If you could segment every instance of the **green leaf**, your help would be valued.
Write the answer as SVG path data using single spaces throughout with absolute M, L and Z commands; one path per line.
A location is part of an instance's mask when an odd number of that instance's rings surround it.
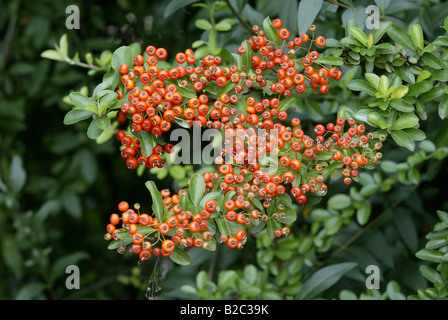
M 22 158 L 16 155 L 15 154 L 12 158 L 10 166 L 9 186 L 10 186 L 12 192 L 17 192 L 21 190 L 24 186 L 26 181 L 26 176 L 27 176 L 26 172 L 23 167 L 23 162 Z
M 181 265 L 188 265 L 191 263 L 191 259 L 189 255 L 183 250 L 177 247 L 176 246 L 169 256 L 169 258 L 175 263 Z
M 342 276 L 356 267 L 358 263 L 350 262 L 327 266 L 322 268 L 316 272 L 309 278 L 305 281 L 299 293 L 297 298 L 300 300 L 309 300 L 314 298 L 335 284 Z
M 50 50 L 46 50 L 41 53 L 41 57 L 44 58 L 57 61 L 66 61 L 64 57 L 57 51 L 53 49 L 48 49 Z
M 344 63 L 343 59 L 339 57 L 327 56 L 328 57 L 323 56 L 319 56 L 319 58 L 314 61 L 317 63 L 318 63 L 326 65 L 333 65 L 340 66 L 344 64 Z
M 444 253 L 440 251 L 427 249 L 421 249 L 415 254 L 418 259 L 428 261 L 439 263 L 443 262 L 442 261 L 442 257 L 444 256 Z
M 212 55 L 217 55 L 222 51 L 220 50 L 223 48 L 219 47 L 217 38 L 218 34 L 219 33 L 215 30 L 212 30 L 209 35 L 208 40 L 208 47 Z
M 163 215 L 164 211 L 163 206 L 163 201 L 162 196 L 154 182 L 150 180 L 145 183 L 145 185 L 150 192 L 152 199 L 152 212 L 159 221 L 163 221 Z
M 213 27 L 209 21 L 204 19 L 199 19 L 195 21 L 195 26 L 200 29 L 205 30 L 211 30 Z
M 394 213 L 394 224 L 404 242 L 409 249 L 413 252 L 417 251 L 418 245 L 418 236 L 417 232 L 416 227 L 412 219 L 409 211 L 399 210 Z
M 438 283 L 442 284 L 443 282 L 441 277 L 439 273 L 435 270 L 429 266 L 425 265 L 421 265 L 419 268 L 421 274 L 429 281 L 434 284 Z
M 202 271 L 198 272 L 198 273 L 196 276 L 196 285 L 199 290 L 201 290 L 205 289 L 206 285 L 208 281 L 207 274 L 203 269 Z
M 438 112 L 439 116 L 441 119 L 445 119 L 448 115 L 448 94 L 440 103 L 438 108 Z
M 390 95 L 390 99 L 400 99 L 407 94 L 407 93 L 409 89 L 407 86 L 403 85 L 399 85 L 399 86 L 392 90 L 391 94 Z
M 269 39 L 271 41 L 277 44 L 279 43 L 279 37 L 277 29 L 273 26 L 271 20 L 267 16 L 263 22 L 263 30 L 264 30 L 266 35 Z
M 368 221 L 370 217 L 372 208 L 369 202 L 364 202 L 360 205 L 362 206 L 357 210 L 356 215 L 357 222 L 362 226 L 366 224 Z
M 204 194 L 205 189 L 206 185 L 205 181 L 202 175 L 198 173 L 196 173 L 191 177 L 189 187 L 190 193 L 190 198 L 193 204 L 197 206 L 199 203 Z
M 256 281 L 258 272 L 255 266 L 254 266 L 250 264 L 245 267 L 243 272 L 244 274 L 244 278 L 249 285 L 254 285 Z
M 72 192 L 65 192 L 61 195 L 60 200 L 60 202 L 62 206 L 66 211 L 68 214 L 72 216 L 72 218 L 79 220 L 81 218 L 82 214 L 82 204 L 80 198 L 76 193 Z
M 152 151 L 155 145 L 154 136 L 150 132 L 142 131 L 132 133 L 134 134 L 134 135 L 140 142 L 142 154 L 143 156 L 148 157 L 152 154 Z
M 81 109 L 86 109 L 86 106 L 94 106 L 95 113 L 99 115 L 98 111 L 96 107 L 96 102 L 92 99 L 78 92 L 73 92 L 69 94 L 69 98 L 73 104 L 77 107 Z
M 391 134 L 392 139 L 399 145 L 406 148 L 411 151 L 414 151 L 415 147 L 415 144 L 412 138 L 406 132 L 402 131 L 392 131 Z
M 392 24 L 392 22 L 387 20 L 388 21 L 384 21 L 380 22 L 379 28 L 374 30 L 373 34 L 374 40 L 374 44 L 375 44 L 382 38 L 384 34 L 388 31 Z
M 60 39 L 59 42 L 59 48 L 58 48 L 60 53 L 62 57 L 68 57 L 68 47 L 67 34 L 63 34 Z
M 414 112 L 414 106 L 408 102 L 402 99 L 394 99 L 390 100 L 390 106 L 397 110 L 405 113 L 409 113 Z
M 65 116 L 63 122 L 66 125 L 71 125 L 79 122 L 86 119 L 90 118 L 93 114 L 95 114 L 90 111 L 79 109 L 71 109 Z
M 421 98 L 420 101 L 423 102 L 431 101 L 436 99 L 441 96 L 445 94 L 445 87 L 440 86 L 436 86 L 427 92 L 423 93 L 420 97 Z
M 388 94 L 389 86 L 389 79 L 387 76 L 383 75 L 380 76 L 380 81 L 378 89 L 381 94 L 382 94 L 384 98 L 387 98 Z
M 366 116 L 369 123 L 373 124 L 374 126 L 379 127 L 383 129 L 385 128 L 387 124 L 386 120 L 382 115 L 377 112 L 372 112 Z
M 133 59 L 135 55 L 131 47 L 127 46 L 122 46 L 114 51 L 112 56 L 111 65 L 113 69 L 117 72 L 119 72 L 121 64 L 126 64 L 130 67 L 130 70 L 133 65 Z
M 364 92 L 374 97 L 377 91 L 370 83 L 364 80 L 359 79 L 355 79 L 355 80 L 350 81 L 347 86 L 350 90 Z
M 325 228 L 324 228 L 326 237 L 327 236 L 330 236 L 336 234 L 339 230 L 342 224 L 342 220 L 340 216 L 338 215 L 336 216 L 332 216 L 329 218 L 325 220 L 324 224 Z
M 336 210 L 340 210 L 344 209 L 348 207 L 352 204 L 351 198 L 347 195 L 343 194 L 337 194 L 328 199 L 328 207 Z
M 110 119 L 106 116 L 107 117 L 98 117 L 95 121 L 99 129 L 103 131 L 104 130 L 105 130 L 109 127 L 111 123 Z
M 416 96 L 426 92 L 432 89 L 434 87 L 433 86 L 432 82 L 428 81 L 423 81 L 416 83 L 409 86 L 408 96 Z
M 417 141 L 421 141 L 425 139 L 426 139 L 426 135 L 422 130 L 414 128 L 410 128 L 408 129 L 402 130 L 410 136 L 412 140 Z
M 105 90 L 105 94 L 100 98 L 99 103 L 99 114 L 102 115 L 106 112 L 107 109 L 111 106 L 113 102 L 115 102 L 118 96 L 119 95 L 115 92 L 111 90 Z
M 164 18 L 166 18 L 168 17 L 178 10 L 189 5 L 199 1 L 200 0 L 171 0 L 166 7 L 164 13 Z
M 356 39 L 366 47 L 369 47 L 367 35 L 360 29 L 357 27 L 352 27 L 350 30 L 351 36 L 352 34 L 355 38 Z
M 95 139 L 99 137 L 102 134 L 103 130 L 101 130 L 98 126 L 96 119 L 92 120 L 87 130 L 87 136 L 91 139 Z
M 390 27 L 387 32 L 391 39 L 405 48 L 408 49 L 413 52 L 417 52 L 413 42 L 411 37 L 407 31 L 397 25 L 393 24 Z
M 394 130 L 400 130 L 413 127 L 419 123 L 419 119 L 416 115 L 412 114 L 404 114 L 400 116 L 393 125 L 392 128 Z
M 419 82 L 424 80 L 430 77 L 431 76 L 431 72 L 424 70 L 418 75 L 417 80 L 417 82 Z
M 421 26 L 418 24 L 412 24 L 409 29 L 410 35 L 415 47 L 420 50 L 423 50 L 424 46 L 423 32 Z
M 324 1 L 322 0 L 303 0 L 299 2 L 298 15 L 298 29 L 300 35 L 307 32 L 322 8 Z
M 235 20 L 231 18 L 227 18 L 222 20 L 215 25 L 216 30 L 221 31 L 226 31 L 230 30 L 235 23 Z
M 377 75 L 373 73 L 367 73 L 366 72 L 365 77 L 370 84 L 377 90 L 378 90 L 380 83 L 380 77 Z
M 222 270 L 218 275 L 218 283 L 217 281 L 218 286 L 221 290 L 225 290 L 226 289 L 233 284 L 238 277 L 238 274 L 233 270 Z
M 428 66 L 434 69 L 442 69 L 442 63 L 439 58 L 434 55 L 434 54 L 427 52 L 426 54 L 425 52 L 421 58 L 421 59 L 425 65 L 426 66 Z

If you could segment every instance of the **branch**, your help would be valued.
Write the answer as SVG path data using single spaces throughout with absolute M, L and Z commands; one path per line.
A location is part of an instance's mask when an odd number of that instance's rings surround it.
M 239 15 L 230 3 L 229 0 L 224 0 L 225 2 L 228 6 L 232 13 L 238 20 L 243 26 L 246 29 L 250 32 L 252 32 L 253 31 L 251 26 Z

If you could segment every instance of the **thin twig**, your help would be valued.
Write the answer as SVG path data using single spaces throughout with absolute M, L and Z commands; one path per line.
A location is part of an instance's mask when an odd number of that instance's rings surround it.
M 16 27 L 17 19 L 18 16 L 17 13 L 19 9 L 20 4 L 20 0 L 16 0 L 15 3 L 15 7 L 13 11 L 9 20 L 8 27 L 5 37 L 3 42 L 2 55 L 6 61 L 7 56 L 9 52 L 10 45 L 12 41 L 14 33 Z
M 235 8 L 231 5 L 229 0 L 224 0 L 228 6 L 232 13 L 239 21 L 243 26 L 246 29 L 250 32 L 252 32 L 253 31 L 251 26 L 236 12 Z

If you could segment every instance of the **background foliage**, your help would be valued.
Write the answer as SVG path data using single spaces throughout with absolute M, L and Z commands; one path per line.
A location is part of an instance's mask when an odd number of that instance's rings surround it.
M 0 2 L 1 53 L 0 58 L 0 241 L 2 258 L 0 265 L 0 299 L 145 299 L 148 283 L 154 292 L 157 283 L 161 289 L 157 294 L 162 299 L 203 298 L 260 299 L 364 299 L 447 298 L 447 209 L 446 162 L 448 139 L 447 109 L 448 53 L 447 25 L 448 7 L 443 1 L 270 1 L 266 0 L 190 1 L 40 1 L 13 0 Z M 354 116 L 375 128 L 392 132 L 382 150 L 384 156 L 378 171 L 361 173 L 359 182 L 348 187 L 339 182 L 331 184 L 327 197 L 320 203 L 299 208 L 299 217 L 287 238 L 274 242 L 265 234 L 250 239 L 243 250 L 235 251 L 219 246 L 216 252 L 191 249 L 192 263 L 188 266 L 175 266 L 167 260 L 153 273 L 153 261 L 137 267 L 134 259 L 106 250 L 107 244 L 102 238 L 106 220 L 112 207 L 122 199 L 131 202 L 150 198 L 143 182 L 154 178 L 159 188 L 183 185 L 199 166 L 136 174 L 125 170 L 113 139 L 101 141 L 90 139 L 85 134 L 88 124 L 81 122 L 73 126 L 65 126 L 62 120 L 71 106 L 66 96 L 73 91 L 90 93 L 101 80 L 114 50 L 122 45 L 156 45 L 174 53 L 192 47 L 198 56 L 210 53 L 223 56 L 230 63 L 234 51 L 249 34 L 252 24 L 261 25 L 267 16 L 281 18 L 292 32 L 304 32 L 307 17 L 316 16 L 317 33 L 327 37 L 327 52 L 344 60 L 344 78 L 326 96 L 307 94 L 292 106 L 306 125 L 334 120 L 336 114 Z M 367 36 L 373 31 L 365 27 L 367 16 L 365 9 L 370 3 L 380 6 L 382 25 L 370 41 Z M 77 264 L 81 272 L 81 290 L 68 291 L 65 287 L 65 266 Z M 43 58 L 41 53 L 65 42 L 72 65 Z M 77 4 L 81 13 L 81 30 L 65 29 L 66 6 Z M 365 289 L 366 266 L 374 264 L 381 269 L 381 289 Z M 419 132 L 412 129 L 415 120 L 420 123 Z

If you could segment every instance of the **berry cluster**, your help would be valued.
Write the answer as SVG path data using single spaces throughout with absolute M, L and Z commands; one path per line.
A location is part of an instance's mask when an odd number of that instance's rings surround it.
M 165 144 L 164 146 L 160 145 L 154 146 L 151 154 L 147 157 L 142 154 L 141 146 L 141 142 L 138 138 L 129 136 L 122 130 L 118 130 L 116 133 L 116 137 L 118 141 L 120 141 L 123 148 L 121 150 L 121 157 L 126 160 L 126 165 L 128 169 L 136 169 L 139 165 L 144 166 L 149 169 L 156 167 L 161 168 L 165 165 L 165 160 L 160 156 L 165 153 L 169 154 L 173 152 L 174 146 L 170 143 Z
M 192 192 L 189 188 L 172 195 L 169 190 L 162 190 L 163 204 L 163 221 L 144 213 L 140 215 L 139 206 L 132 208 L 124 201 L 117 206 L 122 215 L 112 213 L 105 238 L 120 241 L 126 238 L 132 253 L 138 254 L 142 261 L 153 255 L 169 256 L 176 246 L 184 248 L 195 246 L 209 249 L 215 239 L 233 248 L 242 248 L 251 229 L 264 223 L 270 225 L 273 237 L 286 236 L 291 232 L 287 225 L 291 197 L 299 204 L 305 204 L 310 194 L 322 196 L 327 192 L 327 179 L 334 170 L 340 170 L 346 185 L 358 176 L 358 168 L 374 165 L 381 156 L 380 150 L 384 136 L 376 140 L 373 133 L 366 133 L 364 125 L 352 119 L 337 118 L 335 123 L 318 124 L 314 127 L 313 136 L 307 134 L 299 117 L 290 117 L 283 102 L 295 93 L 303 94 L 308 86 L 324 94 L 328 92 L 330 79 L 339 80 L 343 72 L 334 67 L 329 68 L 319 63 L 319 53 L 311 46 L 324 47 L 326 40 L 321 36 L 314 39 L 315 26 L 310 27 L 311 37 L 306 33 L 292 39 L 279 18 L 271 23 L 281 41 L 267 38 L 265 31 L 253 26 L 254 35 L 237 50 L 251 65 L 234 64 L 228 67 L 222 66 L 222 57 L 207 55 L 198 61 L 191 49 L 175 54 L 176 65 L 166 70 L 158 67 L 158 61 L 166 59 L 168 55 L 165 49 L 152 46 L 146 48 L 147 59 L 140 55 L 133 57 L 134 66 L 122 64 L 120 69 L 123 94 L 120 88 L 116 89 L 120 99 L 125 99 L 117 115 L 118 122 L 124 123 L 129 119 L 128 130 L 119 130 L 116 136 L 122 146 L 121 154 L 130 170 L 142 165 L 148 168 L 163 167 L 165 163 L 161 154 L 173 152 L 173 144 L 155 145 L 150 156 L 144 156 L 141 151 L 140 142 L 133 134 L 140 131 L 149 132 L 157 138 L 170 130 L 173 123 L 184 123 L 222 130 L 225 146 L 221 150 L 221 155 L 215 158 L 216 171 L 202 173 L 205 184 L 204 194 L 219 191 L 223 196 L 223 203 L 211 199 L 193 210 L 184 206 L 181 198 Z M 229 89 L 219 94 L 211 94 L 207 86 Z M 117 251 L 124 254 L 126 247 L 120 244 Z M 305 50 L 306 54 L 300 58 L 300 51 Z M 266 157 L 270 159 L 270 166 L 265 163 Z

